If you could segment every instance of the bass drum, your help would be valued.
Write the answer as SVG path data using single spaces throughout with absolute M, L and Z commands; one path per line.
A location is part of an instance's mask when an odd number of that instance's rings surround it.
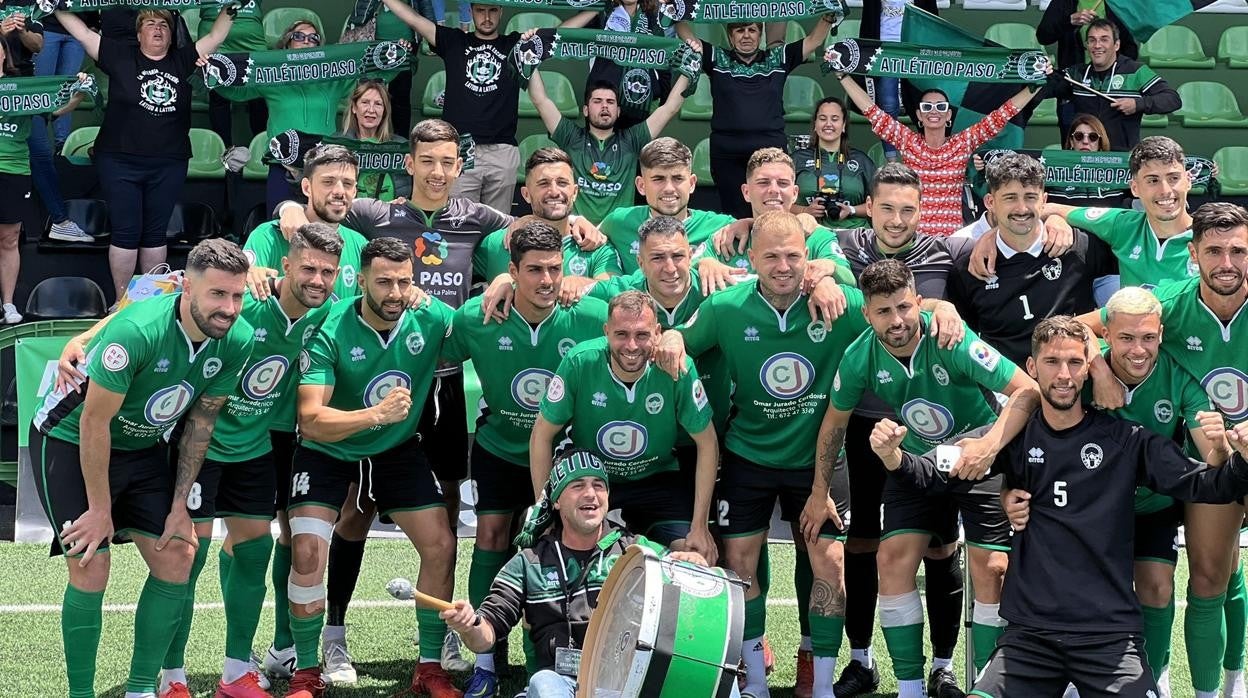
M 603 587 L 588 628 L 579 674 L 577 698 L 727 698 L 736 682 L 742 642 L 745 584 L 729 571 L 660 558 L 648 549 L 633 545 L 615 563 Z

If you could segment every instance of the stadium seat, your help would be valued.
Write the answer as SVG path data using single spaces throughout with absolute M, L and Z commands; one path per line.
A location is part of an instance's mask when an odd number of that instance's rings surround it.
M 544 133 L 536 133 L 525 137 L 519 142 L 518 147 L 520 158 L 520 162 L 517 174 L 517 183 L 525 183 L 525 168 L 527 161 L 533 152 L 543 147 L 557 147 L 555 143 Z
M 172 250 L 188 251 L 200 241 L 219 236 L 219 230 L 214 210 L 206 204 L 195 202 L 179 202 L 174 208 L 167 230 L 168 245 Z
M 193 8 L 179 11 L 180 16 L 186 23 L 188 30 L 192 37 L 199 37 L 200 10 L 197 8 Z
M 188 171 L 187 175 L 189 179 L 219 179 L 224 178 L 226 169 L 220 160 L 225 151 L 225 144 L 219 135 L 212 130 L 199 128 L 190 128 L 190 136 L 192 155 L 188 165 Z
M 530 29 L 557 28 L 561 20 L 555 15 L 543 12 L 520 12 L 511 17 L 506 26 L 505 35 L 514 32 L 522 33 Z
M 695 147 L 692 154 L 692 172 L 697 178 L 697 185 L 713 186 L 714 182 L 711 172 L 710 161 L 710 152 L 709 137 L 698 142 Z
M 844 19 L 841 24 L 836 27 L 825 42 L 825 45 L 841 40 L 849 38 L 858 38 L 860 31 L 861 19 Z
M 985 32 L 985 38 L 996 42 L 1008 48 L 1015 49 L 1039 49 L 1043 48 L 1036 38 L 1036 30 L 1033 25 L 1011 22 L 992 24 Z
M 1233 26 L 1225 30 L 1220 38 L 1217 50 L 1217 58 L 1226 61 L 1231 68 L 1248 68 L 1248 26 Z
M 783 101 L 785 121 L 809 123 L 812 117 L 814 106 L 818 101 L 824 98 L 824 91 L 820 85 L 815 79 L 800 75 L 791 75 L 785 82 L 783 93 Z
M 804 39 L 807 35 L 806 30 L 797 22 L 791 20 L 787 22 L 784 40 L 785 45 L 791 42 Z
M 886 158 L 885 155 L 883 142 L 877 140 L 869 149 L 867 152 L 868 157 L 874 162 L 877 167 L 882 167 L 885 163 Z
M 713 106 L 709 79 L 700 75 L 698 84 L 693 94 L 686 98 L 681 107 L 680 116 L 682 120 L 693 121 L 710 121 L 713 111 Z
M 1043 99 L 1037 105 L 1027 125 L 1058 125 L 1059 121 L 1057 111 L 1057 103 L 1056 99 Z
M 53 221 L 48 219 L 45 223 L 40 243 L 40 249 L 72 249 L 91 250 L 108 244 L 111 238 L 108 207 L 107 202 L 100 199 L 68 199 L 64 202 L 68 218 L 77 224 L 85 232 L 95 238 L 95 243 L 78 243 L 53 240 L 48 237 Z
M 1179 86 L 1177 90 L 1182 100 L 1183 105 L 1175 114 L 1179 116 L 1185 128 L 1211 128 L 1215 127 L 1232 128 L 1248 128 L 1248 120 L 1241 111 L 1234 94 L 1229 87 L 1221 83 L 1206 81 L 1192 81 Z
M 26 320 L 46 320 L 96 318 L 103 317 L 107 312 L 107 305 L 104 294 L 98 284 L 89 278 L 76 276 L 64 276 L 45 279 L 37 284 L 29 295 L 24 312 Z
M 260 201 L 251 208 L 244 221 L 239 242 L 240 247 L 245 244 L 251 232 L 257 228 L 262 223 L 272 220 L 267 207 L 264 201 Z
M 62 149 L 62 155 L 72 164 L 82 166 L 88 166 L 92 164 L 92 150 L 100 127 L 94 126 L 77 128 L 70 133 Z
M 421 102 L 421 110 L 426 117 L 439 117 L 443 114 L 439 98 L 445 92 L 446 76 L 444 69 L 434 73 L 426 83 Z
M 248 147 L 250 156 L 242 171 L 244 179 L 254 181 L 267 179 L 269 167 L 262 162 L 263 157 L 268 151 L 269 138 L 267 132 L 262 131 L 253 138 Z
M 563 116 L 574 119 L 578 117 L 580 110 L 575 90 L 570 80 L 564 74 L 551 70 L 545 70 L 540 74 L 548 96 L 554 103 Z M 519 99 L 519 116 L 524 117 L 537 118 L 539 114 L 530 97 L 528 90 L 520 90 Z
M 967 10 L 1016 10 L 1021 11 L 1027 9 L 1027 0 L 963 0 L 963 7 Z
M 1248 146 L 1226 146 L 1215 152 L 1213 158 L 1219 169 L 1218 181 L 1221 186 L 1221 193 L 1225 196 L 1248 196 Z
M 696 37 L 715 46 L 723 48 L 728 46 L 728 40 L 725 26 L 721 24 L 715 24 L 695 23 L 691 25 Z
M 1153 114 L 1151 115 L 1146 115 L 1142 118 L 1141 123 L 1142 127 L 1149 128 L 1169 128 L 1169 114 Z
M 1206 55 L 1198 35 L 1187 26 L 1171 25 L 1158 30 L 1141 48 L 1141 52 L 1146 52 L 1148 65 L 1154 68 L 1213 69 L 1216 60 Z
M 323 44 L 327 42 L 324 31 L 324 24 L 320 17 L 315 11 L 298 7 L 283 7 L 270 10 L 265 13 L 262 21 L 267 45 L 271 48 L 275 48 L 287 28 L 297 20 L 305 20 L 310 21 L 321 35 Z

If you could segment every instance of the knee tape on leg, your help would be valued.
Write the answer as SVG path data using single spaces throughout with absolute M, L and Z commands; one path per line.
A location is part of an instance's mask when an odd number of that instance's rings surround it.
M 999 612 L 1000 604 L 991 604 L 974 601 L 973 606 L 973 622 L 982 625 L 994 627 L 1005 627 L 1008 622 L 1000 617 Z
M 327 594 L 326 587 L 323 583 L 312 586 L 304 586 L 297 584 L 292 580 L 287 583 L 287 594 L 290 602 L 305 605 L 311 604 L 324 601 Z
M 878 597 L 878 604 L 881 627 L 900 627 L 921 624 L 923 623 L 923 607 L 917 590 L 904 594 L 889 596 L 882 595 Z
M 317 536 L 327 542 L 331 541 L 333 526 L 331 523 L 312 517 L 301 516 L 289 519 L 289 524 L 292 537 L 303 534 L 309 534 Z

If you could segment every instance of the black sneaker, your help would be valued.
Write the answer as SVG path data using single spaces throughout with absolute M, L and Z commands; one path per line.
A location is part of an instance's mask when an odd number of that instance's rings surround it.
M 877 666 L 868 669 L 858 660 L 852 660 L 843 670 L 839 678 L 833 686 L 834 695 L 838 698 L 848 698 L 870 693 L 876 690 L 879 684 L 879 675 Z
M 931 698 L 966 698 L 966 694 L 959 686 L 955 676 L 950 669 L 942 667 L 934 670 L 930 673 L 927 686 L 927 695 Z

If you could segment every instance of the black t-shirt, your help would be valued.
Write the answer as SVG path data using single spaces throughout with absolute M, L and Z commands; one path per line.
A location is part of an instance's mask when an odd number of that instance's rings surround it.
M 516 144 L 516 131 L 518 118 L 519 82 L 509 63 L 511 52 L 521 35 L 515 32 L 486 41 L 461 30 L 438 26 L 434 51 L 443 58 L 447 77 L 443 118 L 457 128 L 461 134 L 471 134 L 477 144 Z
M 182 159 L 189 159 L 191 155 L 189 132 L 191 125 L 191 86 L 188 78 L 193 74 L 198 54 L 193 43 L 171 51 L 158 61 L 145 57 L 137 46 L 101 37 L 98 65 L 110 77 L 107 106 L 95 147 L 98 152 Z
M 138 10 L 119 8 L 101 10 L 99 20 L 102 37 L 114 39 L 129 44 L 137 45 L 137 34 L 136 23 Z
M 33 53 L 23 44 L 19 33 L 15 31 L 3 36 L 6 52 L 16 68 L 16 77 L 30 77 L 34 75 Z M 34 12 L 33 7 L 31 11 L 26 13 L 26 30 L 31 33 L 42 35 L 44 31 L 44 26 L 40 20 L 30 19 Z M 33 6 L 33 0 L 0 0 L 0 8 L 9 9 L 16 7 Z
M 788 74 L 801 65 L 804 60 L 802 39 L 784 45 L 760 51 L 753 62 L 745 63 L 734 52 L 702 42 L 702 69 L 709 77 L 714 108 L 711 120 L 712 136 L 720 135 L 719 141 L 747 137 L 751 144 L 760 139 L 784 140 L 785 127 L 783 101 L 783 90 Z M 731 149 L 731 142 L 718 142 L 718 147 Z

